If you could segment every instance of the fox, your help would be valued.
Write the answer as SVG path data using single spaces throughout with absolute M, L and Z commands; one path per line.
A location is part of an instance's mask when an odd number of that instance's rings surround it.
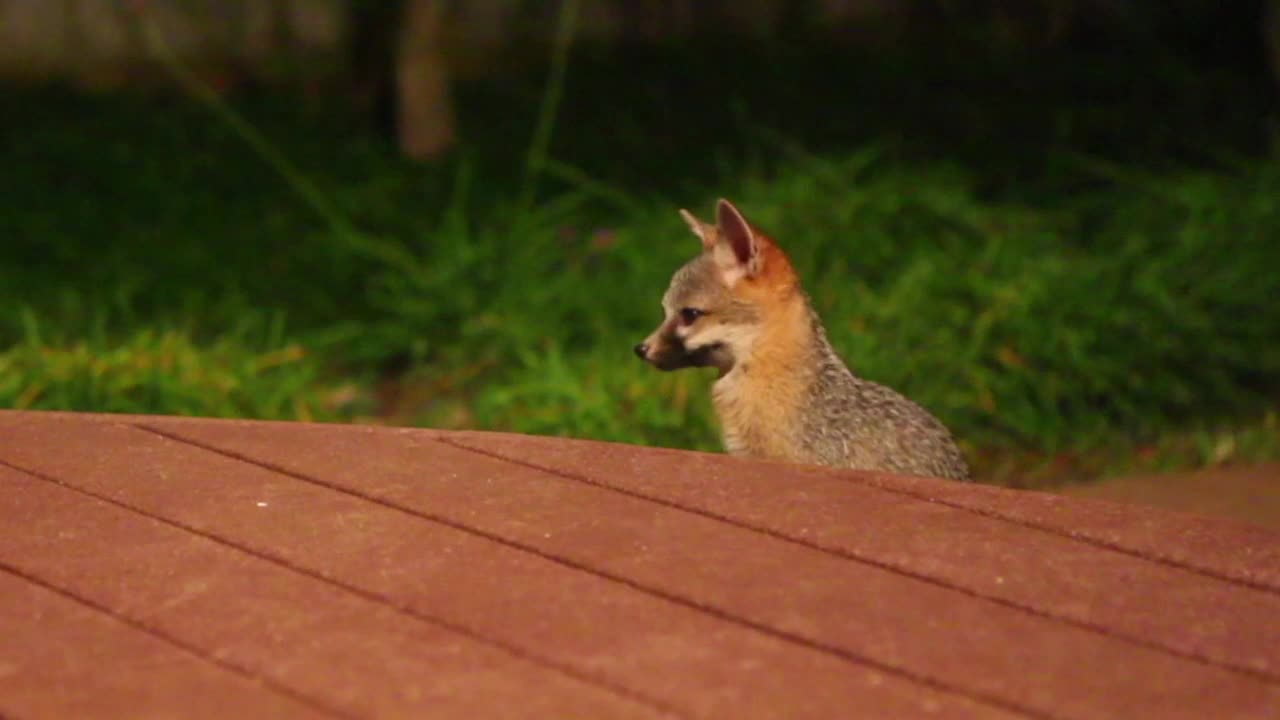
M 950 431 L 928 411 L 891 388 L 855 375 L 831 346 L 824 327 L 790 260 L 774 241 L 751 224 L 733 204 L 722 197 L 716 204 L 715 224 L 705 223 L 683 208 L 678 213 L 701 243 L 702 252 L 675 271 L 661 302 L 664 317 L 660 325 L 632 350 L 637 356 L 663 372 L 689 368 L 713 368 L 718 372 L 712 387 L 712 400 L 725 448 L 729 455 L 963 481 L 971 480 L 969 468 Z

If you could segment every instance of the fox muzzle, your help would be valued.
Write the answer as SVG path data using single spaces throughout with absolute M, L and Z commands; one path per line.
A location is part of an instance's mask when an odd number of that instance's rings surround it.
M 690 367 L 722 367 L 726 360 L 723 347 L 719 343 L 702 347 L 692 351 L 688 350 L 680 338 L 673 335 L 666 335 L 635 345 L 633 350 L 638 357 L 663 371 L 670 371 Z

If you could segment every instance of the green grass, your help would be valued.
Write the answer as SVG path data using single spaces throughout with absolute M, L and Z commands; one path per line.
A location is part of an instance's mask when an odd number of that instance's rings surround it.
M 1107 440 L 1116 433 L 1138 440 L 1212 416 L 1261 413 L 1273 402 L 1264 383 L 1280 374 L 1280 354 L 1270 341 L 1280 323 L 1273 269 L 1280 266 L 1280 173 L 1263 165 L 1243 176 L 1195 176 L 1121 181 L 1085 213 L 1050 213 L 980 201 L 962 173 L 880 167 L 862 156 L 801 162 L 767 178 L 746 179 L 731 195 L 787 245 L 838 349 L 858 372 L 901 389 L 955 426 L 972 446 L 1032 447 L 1046 452 Z M 521 339 L 503 363 L 510 379 L 479 394 L 480 424 L 627 440 L 715 446 L 702 397 L 706 378 L 661 377 L 625 359 L 625 348 L 658 320 L 656 300 L 670 270 L 696 248 L 667 208 L 656 208 L 618 231 L 613 250 L 590 271 L 557 267 L 558 259 L 521 256 L 519 264 L 549 278 L 529 305 L 519 296 L 489 307 L 498 323 L 537 328 L 551 307 L 559 328 Z M 648 295 L 590 293 L 587 276 L 618 287 L 650 288 Z M 1087 239 L 1079 234 L 1088 213 L 1100 223 Z
M 250 98 L 232 106 L 297 172 L 290 183 L 236 129 L 200 105 L 155 98 L 84 98 L 55 93 L 20 93 L 4 102 L 3 159 L 0 207 L 0 406 L 248 417 L 386 421 L 499 429 L 707 449 L 718 448 L 703 372 L 659 373 L 636 361 L 628 349 L 659 321 L 658 300 L 672 271 L 698 249 L 674 211 L 682 206 L 708 214 L 715 196 L 729 196 L 791 254 L 839 350 L 859 373 L 903 390 L 950 424 L 981 468 L 1028 475 L 1067 456 L 1074 468 L 1116 467 L 1151 454 L 1188 464 L 1279 455 L 1274 416 L 1279 380 L 1280 163 L 1266 150 L 1265 108 L 1211 105 L 1239 91 L 1239 80 L 1210 73 L 1154 78 L 1133 94 L 1075 87 L 1079 95 L 1015 102 L 1001 91 L 1010 64 L 978 65 L 935 94 L 922 91 L 946 65 L 904 68 L 899 60 L 829 66 L 833 82 L 882 99 L 880 108 L 816 103 L 791 118 L 777 109 L 791 93 L 830 94 L 812 57 L 795 53 L 743 60 L 742 73 L 728 73 L 679 53 L 647 58 L 654 80 L 617 88 L 607 62 L 587 55 L 572 66 L 536 202 L 529 204 L 523 163 L 538 107 L 537 78 L 463 89 L 463 129 L 474 134 L 451 161 L 424 168 L 401 161 L 364 119 L 333 110 Z M 1202 99 L 1168 105 L 1170 91 L 1194 82 Z M 1074 77 L 1066 60 L 1026 71 Z M 298 177 L 316 194 L 298 193 Z
M 173 414 L 309 420 L 329 416 L 316 362 L 298 344 L 284 344 L 272 352 L 248 347 L 229 338 L 198 345 L 185 333 L 142 329 L 121 338 L 49 343 L 34 332 L 0 357 L 0 406 L 18 409 L 90 409 L 103 412 L 141 413 L 161 411 Z

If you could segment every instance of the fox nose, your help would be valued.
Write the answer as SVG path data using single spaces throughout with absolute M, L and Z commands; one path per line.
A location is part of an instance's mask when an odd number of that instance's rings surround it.
M 648 345 L 645 343 L 640 343 L 634 346 L 633 350 L 637 357 L 642 359 L 646 359 L 648 350 Z

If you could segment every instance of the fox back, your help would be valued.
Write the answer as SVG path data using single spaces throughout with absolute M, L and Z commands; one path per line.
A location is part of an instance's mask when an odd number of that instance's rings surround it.
M 853 375 L 830 346 L 823 327 L 789 260 L 773 241 L 750 225 L 732 204 L 722 199 L 717 206 L 717 224 L 704 223 L 683 209 L 681 215 L 702 244 L 703 252 L 676 271 L 662 302 L 665 320 L 634 352 L 663 371 L 691 367 L 715 367 L 718 372 L 712 396 L 727 452 L 733 455 L 968 480 L 968 469 L 948 430 L 929 413 L 894 390 Z

